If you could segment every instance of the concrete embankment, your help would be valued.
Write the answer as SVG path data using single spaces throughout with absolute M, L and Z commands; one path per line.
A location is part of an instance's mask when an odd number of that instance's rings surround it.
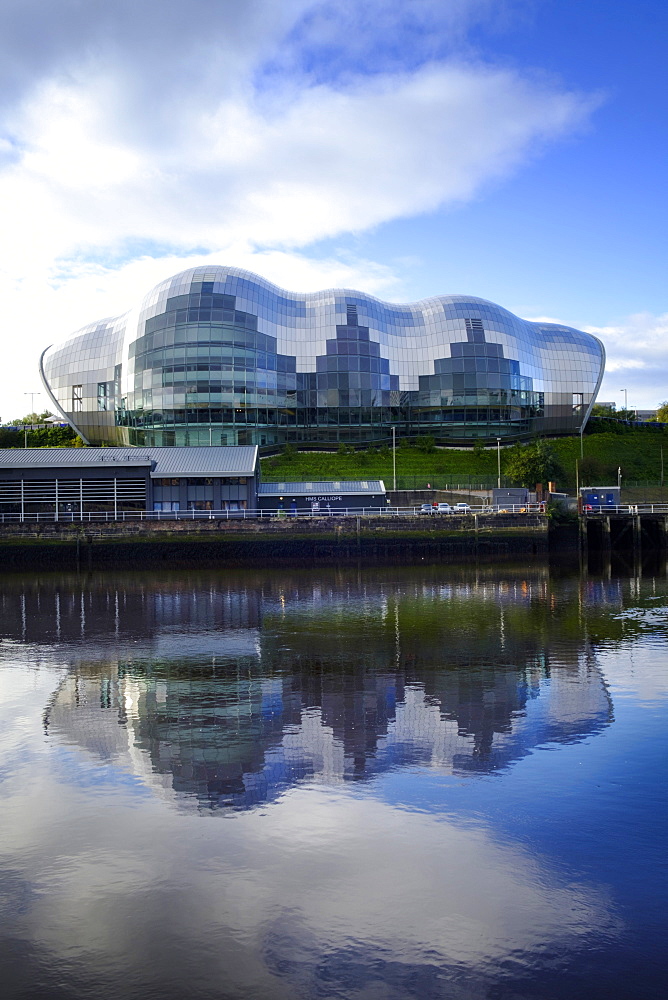
M 0 525 L 0 561 L 5 570 L 35 567 L 90 569 L 112 566 L 263 565 L 284 563 L 395 562 L 485 560 L 532 559 L 548 555 L 548 521 L 542 514 L 523 515 L 427 515 L 423 517 L 375 516 L 257 520 L 200 520 L 67 523 L 22 523 Z

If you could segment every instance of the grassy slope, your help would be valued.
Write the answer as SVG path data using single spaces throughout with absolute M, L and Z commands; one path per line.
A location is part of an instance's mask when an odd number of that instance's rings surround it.
M 582 481 L 598 485 L 614 484 L 617 480 L 617 468 L 622 467 L 623 482 L 645 480 L 658 483 L 660 476 L 660 451 L 663 446 L 667 480 L 668 476 L 668 433 L 634 431 L 624 434 L 603 433 L 584 436 L 584 457 Z M 466 482 L 494 485 L 497 473 L 497 452 L 493 447 L 476 456 L 472 450 L 440 449 L 427 453 L 412 447 L 397 447 L 397 474 L 400 488 L 425 487 L 428 482 L 441 487 L 446 479 L 449 483 Z M 388 450 L 371 450 L 348 455 L 306 452 L 296 454 L 289 460 L 282 456 L 261 461 L 264 481 L 299 481 L 382 478 L 389 489 L 392 482 L 392 452 Z M 575 461 L 580 455 L 580 438 L 573 437 L 554 440 L 551 444 L 564 473 L 557 485 L 560 489 L 575 488 Z M 406 482 L 405 477 L 415 477 L 419 482 Z M 502 474 L 505 453 L 502 448 Z
M 614 485 L 617 481 L 617 469 L 621 467 L 623 484 L 634 481 L 647 481 L 659 484 L 661 473 L 661 449 L 663 449 L 665 469 L 668 474 L 668 432 L 633 431 L 625 434 L 606 433 L 585 435 L 583 440 L 584 452 L 583 473 L 579 481 L 592 485 Z M 580 440 L 576 437 L 553 442 L 555 454 L 566 474 L 566 484 L 572 487 L 575 483 L 575 461 L 580 455 Z
M 298 453 L 290 460 L 285 460 L 282 456 L 262 461 L 263 478 L 267 481 L 295 480 L 384 479 L 387 487 L 391 484 L 393 472 L 391 450 L 378 452 L 373 450 L 346 455 L 336 453 Z M 496 474 L 496 452 L 485 453 L 476 462 L 470 453 L 453 449 L 437 449 L 431 453 L 425 453 L 411 447 L 396 448 L 397 477 L 413 476 L 424 480 L 423 487 L 430 477 L 446 476 L 456 482 L 459 476 L 466 481 L 470 476 L 488 478 Z

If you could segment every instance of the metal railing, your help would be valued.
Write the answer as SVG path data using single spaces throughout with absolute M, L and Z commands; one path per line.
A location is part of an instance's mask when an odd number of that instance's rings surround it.
M 588 516 L 592 515 L 607 514 L 642 514 L 646 513 L 657 514 L 668 514 L 668 503 L 640 503 L 636 504 L 600 505 L 583 505 L 582 513 Z
M 326 519 L 335 517 L 420 516 L 465 516 L 476 515 L 544 513 L 545 504 L 503 505 L 455 505 L 446 510 L 444 505 L 423 504 L 409 507 L 390 506 L 380 507 L 360 507 L 325 510 L 299 510 L 295 511 L 283 509 L 219 510 L 126 511 L 115 514 L 111 511 L 95 512 L 61 512 L 56 516 L 55 512 L 0 513 L 0 524 L 21 522 L 40 523 L 72 523 L 168 521 L 285 519 L 306 518 Z

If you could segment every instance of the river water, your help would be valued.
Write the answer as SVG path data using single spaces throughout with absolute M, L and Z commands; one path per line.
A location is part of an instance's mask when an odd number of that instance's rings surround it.
M 551 577 L 546 568 L 462 569 L 421 567 L 389 568 L 6 576 L 0 579 L 0 915 L 0 991 L 4 999 L 74 1000 L 103 997 L 127 1000 L 340 998 L 344 1000 L 664 998 L 668 985 L 665 943 L 668 725 L 667 577 Z

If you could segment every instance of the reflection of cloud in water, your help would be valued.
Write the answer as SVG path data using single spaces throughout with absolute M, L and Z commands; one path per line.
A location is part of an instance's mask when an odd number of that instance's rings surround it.
M 615 935 L 619 929 L 604 892 L 592 885 L 568 883 L 542 859 L 518 846 L 497 841 L 486 827 L 460 826 L 450 820 L 403 810 L 341 790 L 295 788 L 269 811 L 238 813 L 225 825 L 198 822 L 196 838 L 190 820 L 152 800 L 135 809 L 117 790 L 113 809 L 103 808 L 108 791 L 100 790 L 92 808 L 82 789 L 26 780 L 9 804 L 16 837 L 5 844 L 5 854 L 25 886 L 26 911 L 21 918 L 54 977 L 90 977 L 109 994 L 136 997 L 150 987 L 167 996 L 199 996 L 199 985 L 220 982 L 227 997 L 290 997 L 298 985 L 314 996 L 330 996 L 341 985 L 396 982 L 407 969 L 442 978 L 465 971 L 468 987 L 523 973 L 528 962 L 576 960 L 578 950 Z M 420 996 L 412 980 L 398 996 Z
M 668 672 L 666 668 L 666 651 L 668 647 L 664 641 L 650 646 L 646 643 L 636 648 L 630 646 L 621 657 L 618 650 L 608 650 L 604 648 L 597 652 L 597 658 L 605 672 L 608 685 L 615 698 L 631 697 L 635 700 L 660 709 L 668 696 Z
M 600 641 L 597 645 L 597 657 L 604 667 L 611 691 L 618 697 L 630 696 L 649 704 L 664 701 L 668 695 L 668 672 L 666 668 L 666 650 L 668 646 L 668 610 L 665 606 L 653 607 L 625 608 L 614 617 L 622 629 L 625 656 L 619 656 L 620 641 Z M 654 600 L 666 601 L 662 595 Z
M 508 962 L 507 971 L 519 971 L 527 955 L 576 947 L 595 927 L 602 936 L 618 931 L 604 895 L 584 885 L 566 885 L 534 856 L 516 846 L 495 842 L 484 828 L 460 827 L 452 822 L 355 798 L 334 800 L 324 795 L 309 796 L 296 792 L 287 797 L 291 807 L 272 812 L 272 835 L 293 857 L 271 881 L 281 880 L 277 896 L 288 903 L 268 928 L 265 946 L 271 954 L 273 936 L 277 935 L 282 963 L 286 957 L 286 941 L 302 952 L 302 959 L 330 953 L 332 968 L 338 964 L 337 952 L 349 951 L 362 942 L 370 944 L 371 955 L 357 957 L 357 964 L 373 966 L 374 958 L 410 965 L 476 967 L 482 975 L 502 959 Z M 289 898 L 296 867 L 308 888 L 298 901 Z
M 1 739 L 5 753 L 2 859 L 11 879 L 6 939 L 16 955 L 33 950 L 18 972 L 16 995 L 49 995 L 54 983 L 64 984 L 59 1000 L 94 995 L 139 997 L 293 1000 L 295 996 L 397 1000 L 431 996 L 459 1000 L 520 995 L 527 976 L 558 977 L 598 948 L 613 950 L 620 928 L 604 887 L 573 880 L 564 857 L 557 868 L 541 854 L 496 835 L 490 825 L 390 805 L 366 782 L 394 769 L 412 767 L 418 801 L 423 769 L 468 779 L 510 767 L 539 744 L 580 741 L 610 725 L 613 710 L 599 666 L 613 667 L 599 638 L 595 657 L 581 620 L 576 590 L 547 592 L 544 580 L 454 588 L 425 585 L 408 595 L 368 577 L 363 587 L 345 574 L 327 586 L 297 579 L 284 604 L 275 596 L 289 585 L 281 573 L 253 596 L 226 592 L 221 577 L 179 599 L 149 594 L 150 587 L 107 587 L 60 605 L 56 622 L 54 592 L 0 596 L 5 632 L 27 644 L 7 643 L 7 656 L 23 648 L 23 686 L 11 683 Z M 26 673 L 24 663 L 42 661 L 60 668 Z M 316 612 L 328 603 L 327 613 L 308 621 L 309 601 Z M 39 724 L 45 704 L 46 740 Z M 206 822 L 216 808 L 221 821 Z

